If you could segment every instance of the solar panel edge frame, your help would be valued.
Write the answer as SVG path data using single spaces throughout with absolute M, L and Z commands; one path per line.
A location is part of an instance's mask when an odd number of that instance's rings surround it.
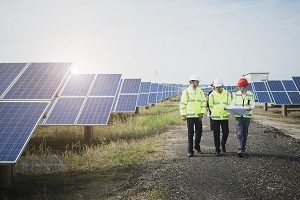
M 1 93 L 0 99 L 3 99 L 5 96 L 17 81 L 21 76 L 24 72 L 29 66 L 31 63 L 26 63 L 26 64 L 23 68 L 15 78 L 6 89 L 2 94 Z
M 116 112 L 116 108 L 119 100 L 120 92 L 121 94 L 121 89 L 123 85 L 123 80 L 125 79 L 120 79 L 117 91 L 116 90 L 115 97 L 116 101 L 115 105 L 111 106 L 114 108 L 111 109 L 111 113 L 115 113 Z M 119 93 L 118 91 L 119 88 Z
M 18 155 L 15 160 L 15 161 L 4 162 L 0 161 L 0 164 L 16 164 L 16 162 L 17 162 L 19 158 L 22 154 L 26 147 L 32 136 L 32 135 L 36 129 L 41 118 L 50 102 L 42 101 L 0 101 L 3 102 L 18 102 L 35 103 L 39 102 L 40 103 L 48 103 L 48 104 L 45 108 L 41 115 L 35 124 L 35 125 L 30 133 Z
M 285 85 L 284 85 L 282 80 L 280 80 L 281 83 L 283 87 L 288 98 L 290 102 L 291 103 L 287 105 L 294 105 L 289 95 L 287 90 L 286 89 Z
M 67 79 L 63 85 L 59 93 L 58 94 L 59 97 L 62 96 L 62 93 L 68 83 L 70 79 L 72 74 L 70 73 L 68 78 L 67 76 Z

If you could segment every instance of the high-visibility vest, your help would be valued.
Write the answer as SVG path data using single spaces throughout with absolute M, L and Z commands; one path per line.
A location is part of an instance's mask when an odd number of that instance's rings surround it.
M 249 91 L 246 92 L 246 95 L 244 99 L 243 99 L 241 91 L 239 91 L 235 93 L 235 105 L 238 106 L 247 107 L 251 107 L 253 104 L 253 93 Z M 245 118 L 251 118 L 252 116 L 252 111 L 250 111 L 249 114 L 243 116 Z M 242 116 L 235 115 L 236 117 L 240 117 Z
M 216 92 L 218 91 L 213 91 L 209 96 L 209 107 L 211 111 L 211 119 L 214 120 L 227 120 L 229 119 L 229 115 L 228 111 L 224 110 L 225 107 L 231 104 L 231 99 L 232 101 L 231 95 L 229 92 L 224 89 L 223 90 L 221 93 Z
M 198 88 L 195 89 L 191 86 L 190 86 L 182 92 L 182 94 L 180 104 L 180 113 L 182 116 L 186 116 L 188 118 L 198 118 L 200 113 L 205 113 L 206 111 L 206 98 L 202 89 Z

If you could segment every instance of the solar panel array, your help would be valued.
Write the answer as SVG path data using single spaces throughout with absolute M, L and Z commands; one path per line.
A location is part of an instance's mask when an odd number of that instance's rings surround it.
M 137 107 L 145 107 L 149 105 L 180 94 L 182 89 L 176 85 L 141 82 L 141 79 L 125 79 L 121 80 L 121 74 L 70 74 L 72 63 L 0 63 L 0 111 L 2 115 L 0 119 L 0 163 L 15 163 L 22 153 L 28 142 L 33 132 L 38 124 L 45 125 L 104 125 L 108 123 L 109 116 L 112 111 L 121 112 L 134 112 Z
M 56 101 L 53 105 L 51 109 L 48 114 L 48 118 L 44 120 L 45 121 L 41 124 L 48 125 L 106 125 L 108 121 L 110 115 L 117 90 L 118 85 L 120 84 L 121 74 L 72 74 L 66 83 L 62 90 L 61 95 Z
M 28 142 L 32 134 L 48 106 L 57 93 L 64 81 L 71 68 L 72 63 L 0 63 L 0 77 L 1 85 L 0 90 L 1 94 L 0 109 L 1 114 L 0 123 L 0 163 L 15 163 L 22 153 Z

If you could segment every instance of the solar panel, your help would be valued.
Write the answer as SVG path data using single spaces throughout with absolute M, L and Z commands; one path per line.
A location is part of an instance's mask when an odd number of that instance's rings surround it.
M 86 96 L 91 86 L 92 82 L 95 77 L 95 74 L 72 74 L 68 80 L 61 93 L 60 96 Z
M 31 135 L 35 128 L 38 122 L 46 108 L 49 102 L 6 102 L 2 101 L 4 102 L 0 102 L 0 111 L 1 115 L 0 122 L 0 163 L 15 163 L 20 156 L 22 152 L 29 140 Z
M 290 99 L 292 104 L 296 105 L 300 105 L 300 93 L 298 92 L 287 92 L 288 95 Z
M 296 85 L 297 88 L 300 92 L 300 76 L 296 77 L 292 77 L 293 80 Z
M 149 94 L 139 94 L 137 103 L 137 107 L 147 107 L 148 106 Z
M 265 82 L 253 82 L 253 85 L 256 92 L 261 91 L 268 91 L 266 87 Z
M 147 103 L 152 104 L 156 104 L 157 102 L 157 93 L 150 93 L 149 100 L 149 102 Z
M 250 84 L 252 83 L 248 84 L 248 89 L 249 91 L 253 91 L 252 84 Z
M 106 125 L 108 121 L 112 107 L 114 99 L 114 97 L 90 97 L 86 101 L 76 124 L 81 125 Z
M 158 90 L 158 83 L 151 83 L 150 93 L 151 92 L 157 92 Z
M 27 64 L 25 63 L 0 63 L 0 95 L 2 95 L 5 91 L 12 83 L 17 77 L 21 72 Z
M 286 91 L 298 91 L 298 90 L 293 80 L 283 80 L 282 82 L 284 86 Z
M 268 92 L 256 92 L 256 95 L 258 102 L 263 103 L 272 103 L 272 101 L 270 97 Z
M 4 97 L 4 99 L 15 99 L 32 100 L 36 99 L 43 100 L 48 100 L 52 99 L 59 87 L 69 71 L 71 67 L 71 63 L 31 63 L 28 67 L 7 93 Z
M 273 80 L 271 81 L 267 81 L 267 83 L 269 87 L 270 91 L 285 91 L 284 87 L 281 81 L 279 80 Z
M 115 96 L 117 91 L 118 86 L 120 82 L 121 76 L 121 74 L 98 74 L 90 92 L 90 96 Z
M 141 82 L 140 87 L 139 93 L 149 93 L 150 92 L 151 82 Z
M 120 95 L 118 101 L 118 103 L 117 103 L 115 111 L 118 112 L 135 112 L 137 103 L 137 100 L 138 96 L 136 95 Z
M 139 91 L 140 86 L 141 82 L 141 79 L 124 79 L 122 85 L 121 92 L 119 93 L 128 94 L 132 94 L 136 93 L 136 95 Z
M 275 104 L 286 105 L 291 104 L 290 100 L 286 92 L 271 92 L 272 95 L 274 99 Z
M 86 98 L 82 97 L 80 98 L 59 98 L 55 104 L 53 106 L 52 110 L 51 110 L 49 115 L 44 124 L 47 125 L 70 125 L 75 124 L 76 119 L 79 113 L 85 99 Z

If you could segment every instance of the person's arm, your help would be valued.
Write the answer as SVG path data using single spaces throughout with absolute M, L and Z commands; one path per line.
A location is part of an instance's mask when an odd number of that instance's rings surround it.
M 252 111 L 255 107 L 255 100 L 254 95 L 253 93 L 252 102 L 253 102 L 251 106 L 250 107 Z
M 201 94 L 202 98 L 200 99 L 202 99 L 201 106 L 201 112 L 199 113 L 205 114 L 203 113 L 207 113 L 206 112 L 207 101 L 204 93 L 201 89 Z
M 186 110 L 187 102 L 187 92 L 185 89 L 182 93 L 180 104 L 180 113 L 182 117 L 182 120 L 185 120 L 186 118 L 186 114 L 187 114 Z

